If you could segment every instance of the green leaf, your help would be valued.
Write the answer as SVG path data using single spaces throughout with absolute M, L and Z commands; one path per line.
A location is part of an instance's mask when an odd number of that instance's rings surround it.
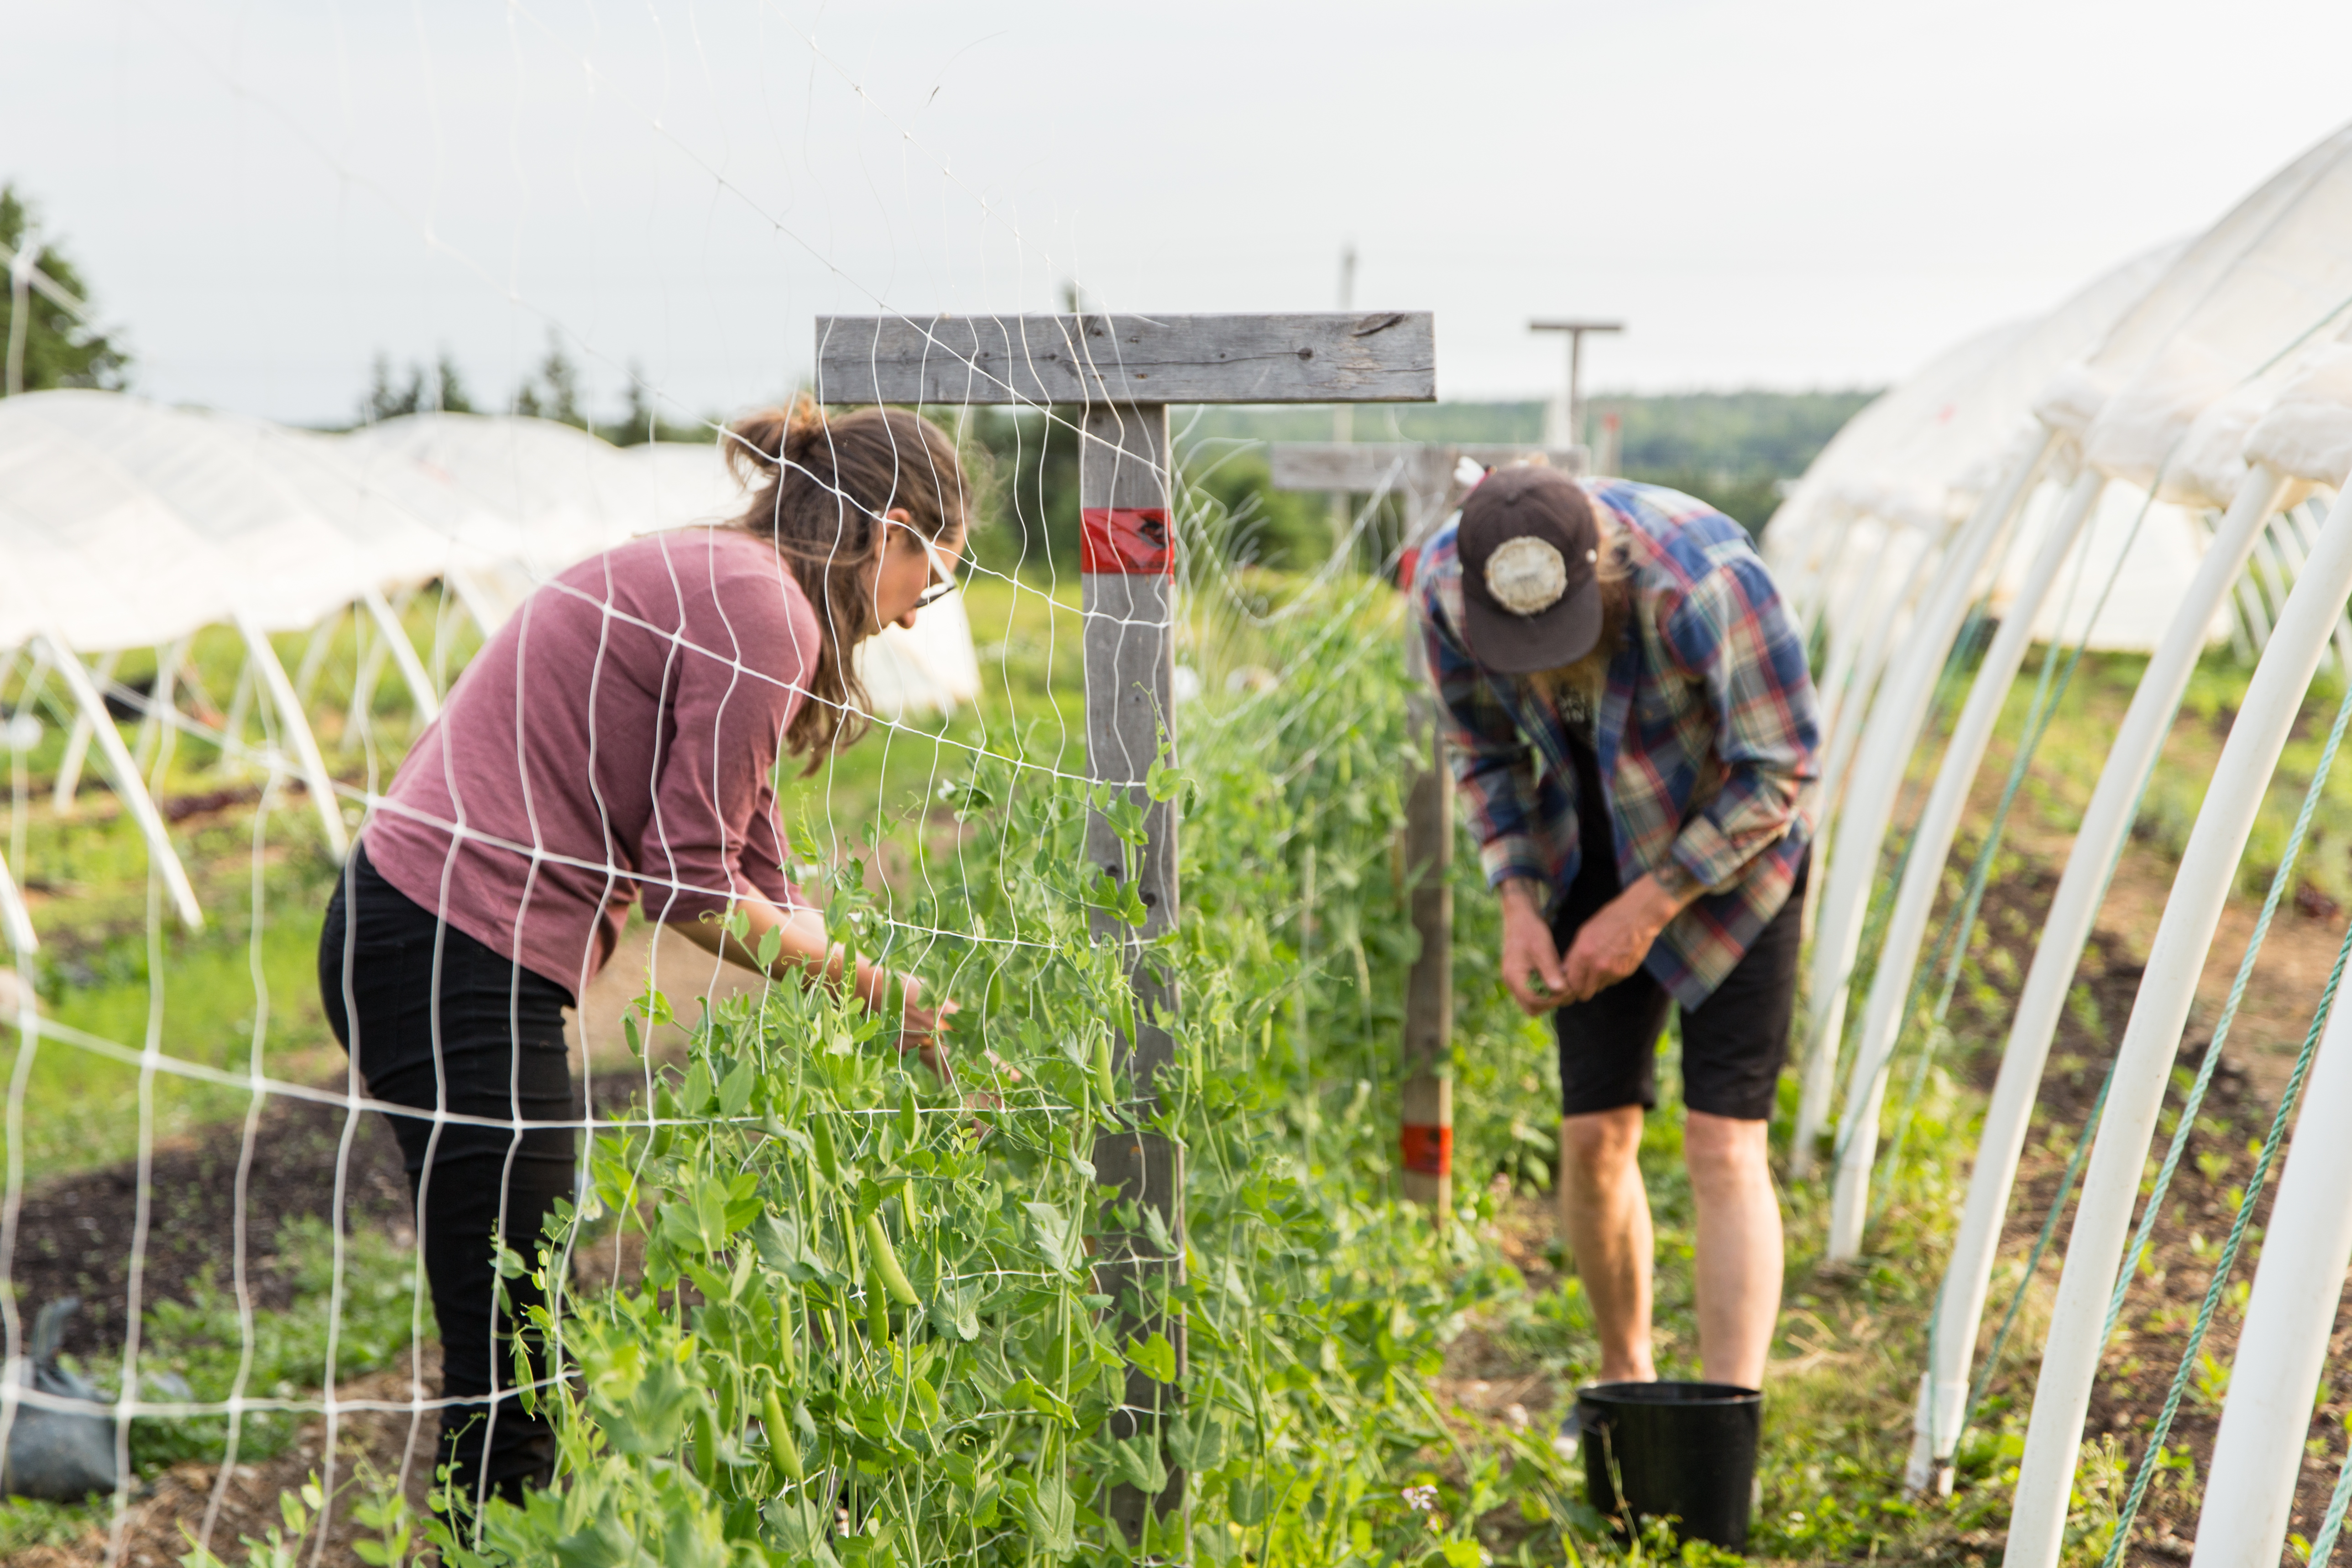
M 1038 1476 L 1033 1487 L 1021 1499 L 1022 1510 L 1035 1544 L 1042 1550 L 1062 1555 L 1075 1551 L 1075 1504 L 1066 1479 L 1058 1475 Z
M 1170 1457 L 1178 1467 L 1196 1474 L 1215 1468 L 1222 1461 L 1225 1448 L 1226 1435 L 1223 1422 L 1217 1418 L 1213 1410 L 1182 1410 L 1168 1424 L 1167 1445 Z
M 970 1342 L 978 1340 L 980 1329 L 977 1309 L 977 1290 L 968 1286 L 961 1289 L 942 1294 L 935 1305 L 940 1314 L 940 1323 L 961 1341 Z
M 1024 1205 L 1032 1223 L 1033 1237 L 1050 1267 L 1055 1273 L 1068 1273 L 1075 1263 L 1070 1217 L 1054 1205 L 1029 1201 Z
M 665 1355 L 656 1361 L 628 1395 L 618 1400 L 594 1400 L 596 1421 L 618 1453 L 636 1457 L 655 1457 L 676 1449 L 688 1421 L 702 1403 L 701 1391 L 688 1381 L 674 1358 Z
M 561 1568 L 631 1568 L 642 1560 L 633 1535 L 609 1514 L 597 1520 L 588 1529 L 560 1538 L 554 1544 L 555 1558 Z
M 1128 1359 L 1157 1382 L 1164 1384 L 1176 1383 L 1178 1375 L 1176 1352 L 1163 1331 L 1156 1331 L 1147 1339 L 1129 1339 L 1127 1347 Z
M 1038 1413 L 1067 1422 L 1075 1417 L 1071 1406 L 1052 1391 L 1029 1376 L 1022 1376 L 1005 1388 L 1002 1400 L 1008 1407 L 1025 1405 Z
M 737 1065 L 721 1083 L 718 1091 L 721 1113 L 730 1118 L 740 1116 L 749 1106 L 757 1078 L 752 1062 L 747 1058 Z
M 803 1238 L 798 1220 L 789 1215 L 765 1215 L 752 1226 L 751 1242 L 764 1266 L 799 1283 L 805 1283 L 819 1271 L 818 1260 L 811 1255 Z
M 1151 1496 L 1156 1496 L 1167 1488 L 1169 1476 L 1156 1436 L 1149 1432 L 1137 1435 L 1113 1445 L 1115 1474 L 1118 1479 Z
M 827 1565 L 836 1563 L 829 1545 L 833 1522 L 826 1510 L 802 1495 L 772 1500 L 762 1511 L 761 1517 L 776 1533 L 778 1543 L 790 1560 L 795 1562 L 812 1561 Z

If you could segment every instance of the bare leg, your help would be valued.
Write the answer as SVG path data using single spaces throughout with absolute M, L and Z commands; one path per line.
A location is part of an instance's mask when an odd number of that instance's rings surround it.
M 1596 1317 L 1601 1351 L 1601 1382 L 1649 1381 L 1656 1378 L 1651 1347 L 1651 1276 L 1654 1244 L 1651 1216 L 1638 1163 L 1643 1110 L 1637 1105 L 1562 1118 L 1559 1205 L 1561 1230 Z
M 1696 1297 L 1704 1376 L 1706 1381 L 1760 1388 L 1780 1306 L 1783 1267 L 1781 1219 L 1768 1163 L 1767 1121 L 1734 1120 L 1694 1110 L 1687 1113 L 1684 1147 L 1696 1207 Z

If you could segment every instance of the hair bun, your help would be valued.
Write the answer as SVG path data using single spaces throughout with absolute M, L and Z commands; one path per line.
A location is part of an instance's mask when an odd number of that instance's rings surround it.
M 806 391 L 795 394 L 789 409 L 785 411 L 781 451 L 783 458 L 797 463 L 805 463 L 805 458 L 827 435 L 827 421 L 821 406 Z
M 756 486 L 788 463 L 805 468 L 829 432 L 823 408 L 805 392 L 795 394 L 790 405 L 761 408 L 736 419 L 729 427 L 724 444 L 728 464 L 738 479 L 748 488 Z

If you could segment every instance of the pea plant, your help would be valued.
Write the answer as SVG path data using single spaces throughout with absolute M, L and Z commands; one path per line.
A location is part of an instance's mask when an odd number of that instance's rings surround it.
M 1404 771 L 1403 679 L 1393 618 L 1362 613 L 1299 620 L 1268 634 L 1268 658 L 1299 673 L 1274 690 L 1212 699 L 1186 710 L 1186 770 L 1153 778 L 1182 815 L 1182 922 L 1150 956 L 1177 975 L 1176 1058 L 1149 1099 L 1114 1072 L 1114 1033 L 1134 1023 L 1118 950 L 1088 937 L 1090 909 L 1139 917 L 1129 889 L 1084 879 L 1085 784 L 1051 767 L 1045 737 L 992 750 L 950 784 L 914 839 L 911 885 L 884 910 L 854 885 L 833 889 L 826 918 L 838 941 L 921 971 L 961 1002 L 947 1082 L 896 1053 L 884 1025 L 823 992 L 787 987 L 707 1011 L 684 1070 L 666 1070 L 649 1105 L 593 1142 L 591 1194 L 524 1259 L 549 1294 L 536 1325 L 567 1370 L 535 1392 L 560 1435 L 559 1486 L 437 1533 L 447 1563 L 558 1563 L 583 1568 L 1097 1563 L 1177 1558 L 1263 1563 L 1479 1563 L 1478 1516 L 1557 1478 L 1458 1450 L 1423 1388 L 1458 1318 L 1509 1278 L 1392 1197 L 1396 1041 L 1411 943 L 1395 857 Z M 1109 1435 L 1130 1366 L 1178 1384 L 1177 1354 L 1164 1334 L 1124 1338 L 1090 1264 L 1097 1236 L 1159 1222 L 1123 1205 L 1087 1158 L 1096 1135 L 1149 1115 L 1189 1151 L 1183 1267 L 1164 1304 L 1185 1321 L 1190 1357 L 1157 1437 Z M 1503 1160 L 1509 1111 L 1482 1084 L 1516 1085 L 1538 1055 L 1529 1032 L 1476 986 L 1465 987 L 1464 1144 Z M 583 1237 L 616 1226 L 643 1233 L 643 1276 L 574 1287 L 569 1258 Z M 1173 1465 L 1187 1473 L 1186 1502 L 1130 1543 L 1105 1515 L 1111 1485 L 1159 1490 Z

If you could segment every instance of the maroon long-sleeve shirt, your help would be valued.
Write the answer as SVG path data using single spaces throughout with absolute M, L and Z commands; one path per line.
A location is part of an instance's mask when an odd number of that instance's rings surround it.
M 788 907 L 803 903 L 783 872 L 787 847 L 777 817 L 773 769 L 819 647 L 816 614 L 772 546 L 735 530 L 696 528 L 644 537 L 572 568 L 535 593 L 478 655 L 403 764 L 362 836 L 369 860 L 395 889 L 460 930 L 576 995 L 611 954 L 631 904 L 642 896 L 653 920 L 691 920 L 749 894 Z

